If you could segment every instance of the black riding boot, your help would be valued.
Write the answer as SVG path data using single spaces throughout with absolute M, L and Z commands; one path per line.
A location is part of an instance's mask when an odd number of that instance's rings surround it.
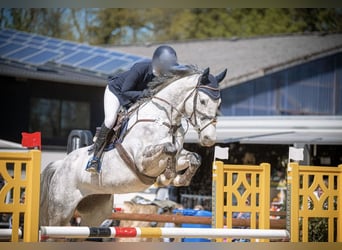
M 86 170 L 90 172 L 100 172 L 100 161 L 103 150 L 102 148 L 106 142 L 109 132 L 110 134 L 111 129 L 107 128 L 103 123 L 98 134 L 98 136 L 94 144 L 94 153 L 93 158 L 89 161 L 87 165 Z

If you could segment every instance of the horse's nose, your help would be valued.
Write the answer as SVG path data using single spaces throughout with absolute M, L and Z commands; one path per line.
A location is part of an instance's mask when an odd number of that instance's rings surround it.
M 201 145 L 206 147 L 210 147 L 214 145 L 216 140 L 216 138 L 213 138 L 207 135 L 203 136 L 203 137 L 201 141 Z

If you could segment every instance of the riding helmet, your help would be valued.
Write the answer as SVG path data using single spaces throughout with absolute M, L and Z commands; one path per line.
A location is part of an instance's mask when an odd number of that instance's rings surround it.
M 171 46 L 165 45 L 160 45 L 154 52 L 152 59 L 152 63 L 153 69 L 157 72 L 162 75 L 167 74 L 172 66 L 178 65 L 176 52 Z

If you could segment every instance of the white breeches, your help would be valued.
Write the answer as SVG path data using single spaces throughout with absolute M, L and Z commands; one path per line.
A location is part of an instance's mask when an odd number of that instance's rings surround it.
M 117 113 L 118 113 L 120 107 L 120 103 L 117 97 L 109 90 L 108 85 L 105 90 L 104 97 L 104 114 L 105 116 L 104 123 L 107 128 L 113 128 L 114 125 L 117 117 Z

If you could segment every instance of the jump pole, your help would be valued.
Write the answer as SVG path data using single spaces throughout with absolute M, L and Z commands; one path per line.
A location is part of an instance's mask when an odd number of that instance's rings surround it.
M 266 229 L 236 229 L 214 228 L 166 228 L 158 227 L 160 228 L 144 227 L 109 227 L 105 228 L 93 227 L 73 227 L 41 226 L 41 240 L 52 238 L 121 238 L 119 237 L 127 238 L 131 237 L 136 238 L 181 238 L 239 238 L 278 239 L 289 239 L 290 237 L 288 230 Z
M 11 239 L 13 230 L 11 229 L 0 229 L 0 239 Z M 18 237 L 21 238 L 22 238 L 23 234 L 22 236 L 22 230 L 20 229 L 18 229 Z

